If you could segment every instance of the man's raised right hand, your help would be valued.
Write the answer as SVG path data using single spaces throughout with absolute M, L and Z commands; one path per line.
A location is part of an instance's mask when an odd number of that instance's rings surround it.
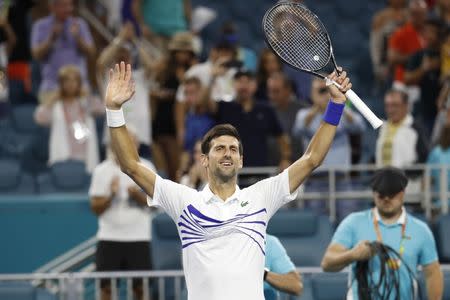
M 119 110 L 123 104 L 129 100 L 134 95 L 135 91 L 135 85 L 132 79 L 131 65 L 129 64 L 125 65 L 123 61 L 119 64 L 116 64 L 114 68 L 110 70 L 109 75 L 109 81 L 106 89 L 105 98 L 105 104 L 108 109 L 115 110 Z

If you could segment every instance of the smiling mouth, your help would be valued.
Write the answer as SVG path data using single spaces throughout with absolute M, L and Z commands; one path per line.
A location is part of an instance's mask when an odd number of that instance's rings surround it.
M 220 165 L 227 167 L 230 167 L 234 164 L 231 162 L 221 162 Z

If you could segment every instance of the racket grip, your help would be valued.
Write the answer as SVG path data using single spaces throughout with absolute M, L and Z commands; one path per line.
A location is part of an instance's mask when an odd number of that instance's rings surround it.
M 349 99 L 356 108 L 366 119 L 371 125 L 374 129 L 376 129 L 382 125 L 383 121 L 376 116 L 370 109 L 360 98 L 354 91 L 350 89 L 345 94 L 347 98 L 348 99 Z

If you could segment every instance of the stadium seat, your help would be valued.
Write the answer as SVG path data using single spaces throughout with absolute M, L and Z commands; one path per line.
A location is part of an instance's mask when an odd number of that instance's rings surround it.
M 437 243 L 438 252 L 440 257 L 440 261 L 442 262 L 449 263 L 450 261 L 450 240 L 448 237 L 448 233 L 450 226 L 450 215 L 442 215 L 437 221 L 435 227 L 435 236 Z
M 160 213 L 152 221 L 152 232 L 151 255 L 153 269 L 158 270 L 178 270 L 182 269 L 181 246 L 176 225 L 170 217 L 164 213 Z M 165 279 L 165 299 L 174 299 L 175 296 L 174 291 L 174 279 Z
M 32 176 L 23 171 L 19 161 L 10 157 L 9 159 L 0 159 L 0 194 L 6 195 L 19 194 L 31 194 L 35 193 L 35 182 Z
M 332 41 L 333 48 L 338 64 L 341 64 L 340 59 L 354 59 L 355 53 L 360 53 L 363 43 L 366 39 L 362 36 L 357 22 L 346 21 L 345 24 L 341 24 L 335 32 L 329 34 Z M 348 38 L 350 36 L 353 38 Z
M 345 299 L 348 289 L 347 285 L 348 277 L 348 273 L 320 273 L 312 275 L 312 288 L 313 296 L 314 300 L 340 300 Z
M 55 294 L 54 294 L 43 288 L 37 288 L 36 291 L 36 300 L 58 300 L 58 296 Z
M 347 0 L 336 0 L 331 3 L 333 3 L 336 10 L 336 11 L 341 19 L 352 19 L 356 18 L 361 14 L 362 14 L 365 9 L 366 3 L 365 1 L 353 1 L 350 6 Z
M 31 134 L 35 132 L 39 127 L 34 120 L 34 112 L 37 106 L 30 104 L 20 105 L 12 108 L 11 113 L 11 123 L 13 127 L 18 133 L 25 134 Z
M 38 189 L 39 193 L 87 193 L 90 185 L 90 175 L 86 171 L 84 161 L 68 160 L 66 161 L 58 162 L 52 165 L 47 172 L 38 175 L 37 179 Z
M 275 214 L 269 223 L 267 232 L 278 237 L 295 265 L 300 267 L 315 266 L 319 266 L 323 255 L 331 239 L 333 231 L 332 225 L 328 218 L 324 216 L 318 216 L 314 213 L 302 210 L 296 210 L 280 210 Z
M 30 283 L 26 282 L 0 282 L 0 299 L 11 300 L 34 300 L 36 297 L 36 291 L 34 287 Z
M 181 244 L 179 239 L 177 227 L 171 218 L 166 213 L 160 213 L 152 221 L 152 258 L 153 268 L 157 270 L 175 270 L 182 269 L 181 258 Z
M 41 173 L 48 170 L 49 143 L 49 128 L 41 127 L 32 138 L 29 144 L 25 146 L 25 148 L 21 157 L 22 165 L 25 171 L 35 174 Z

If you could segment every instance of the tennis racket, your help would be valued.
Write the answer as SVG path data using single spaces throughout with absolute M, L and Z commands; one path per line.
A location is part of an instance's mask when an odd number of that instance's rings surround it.
M 327 66 L 331 59 L 335 70 L 339 73 L 334 56 L 330 38 L 325 27 L 316 15 L 303 5 L 298 3 L 285 1 L 276 4 L 265 13 L 262 24 L 266 42 L 278 57 L 283 61 L 298 70 L 309 73 L 327 80 L 327 84 L 334 84 L 340 88 L 339 84 L 330 80 L 324 75 L 318 72 Z M 372 126 L 375 129 L 381 126 L 383 121 L 378 118 L 353 90 L 348 90 L 345 95 L 368 121 Z

